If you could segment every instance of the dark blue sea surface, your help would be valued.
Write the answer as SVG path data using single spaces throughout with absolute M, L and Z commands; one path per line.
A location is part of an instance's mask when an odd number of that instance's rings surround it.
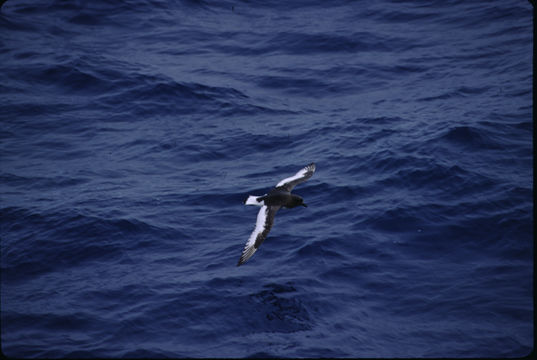
M 133 0 L 113 1 L 7 0 L 0 12 L 0 70 L 1 348 L 4 356 L 23 357 L 521 357 L 533 351 L 533 328 L 532 7 L 528 1 L 179 1 Z M 267 240 L 245 265 L 235 266 L 256 221 L 258 208 L 242 205 L 248 194 L 261 195 L 311 162 L 318 164 L 314 177 L 294 189 L 310 206 L 280 210 Z

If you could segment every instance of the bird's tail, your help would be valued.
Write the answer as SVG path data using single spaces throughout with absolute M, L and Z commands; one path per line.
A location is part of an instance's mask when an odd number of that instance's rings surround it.
M 247 205 L 251 205 L 262 206 L 264 205 L 263 196 L 256 196 L 250 195 L 249 197 L 244 200 L 244 204 Z

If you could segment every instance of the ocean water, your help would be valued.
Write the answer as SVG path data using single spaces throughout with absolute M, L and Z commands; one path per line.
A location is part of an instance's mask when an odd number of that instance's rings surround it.
M 113 1 L 7 0 L 0 12 L 0 70 L 1 348 L 4 355 L 23 358 L 148 357 L 519 357 L 531 353 L 534 345 L 533 308 L 532 7 L 528 1 L 186 1 L 133 0 Z M 258 209 L 241 203 L 250 194 L 263 194 L 311 162 L 318 164 L 314 177 L 294 189 L 310 206 L 280 210 L 267 240 L 244 266 L 235 266 L 254 226 Z

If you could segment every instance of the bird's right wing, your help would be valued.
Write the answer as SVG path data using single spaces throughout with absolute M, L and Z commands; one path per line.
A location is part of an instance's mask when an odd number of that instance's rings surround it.
M 237 265 L 238 266 L 242 265 L 245 262 L 252 256 L 266 238 L 273 224 L 275 215 L 278 210 L 279 210 L 280 206 L 269 206 L 263 205 L 259 211 L 257 217 L 256 225 L 247 242 L 246 243 L 241 256 Z

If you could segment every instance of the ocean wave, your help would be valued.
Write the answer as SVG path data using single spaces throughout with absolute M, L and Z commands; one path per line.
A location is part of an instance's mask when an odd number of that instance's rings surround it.
M 499 143 L 494 141 L 484 130 L 480 130 L 469 126 L 458 126 L 449 130 L 443 135 L 443 139 L 451 143 L 465 147 L 473 149 L 490 149 L 501 150 L 505 148 Z
M 25 209 L 11 207 L 2 209 L 2 230 L 7 235 L 3 237 L 2 271 L 5 281 L 18 281 L 53 271 L 58 271 L 87 262 L 98 261 L 118 261 L 128 253 L 129 249 L 143 247 L 160 246 L 148 240 L 157 233 L 160 237 L 166 232 L 170 232 L 169 236 L 176 238 L 185 237 L 178 231 L 159 228 L 135 219 L 106 219 L 95 216 L 61 212 L 41 213 Z M 75 240 L 83 235 L 86 240 L 82 245 Z M 126 238 L 131 239 L 130 243 L 125 242 Z

